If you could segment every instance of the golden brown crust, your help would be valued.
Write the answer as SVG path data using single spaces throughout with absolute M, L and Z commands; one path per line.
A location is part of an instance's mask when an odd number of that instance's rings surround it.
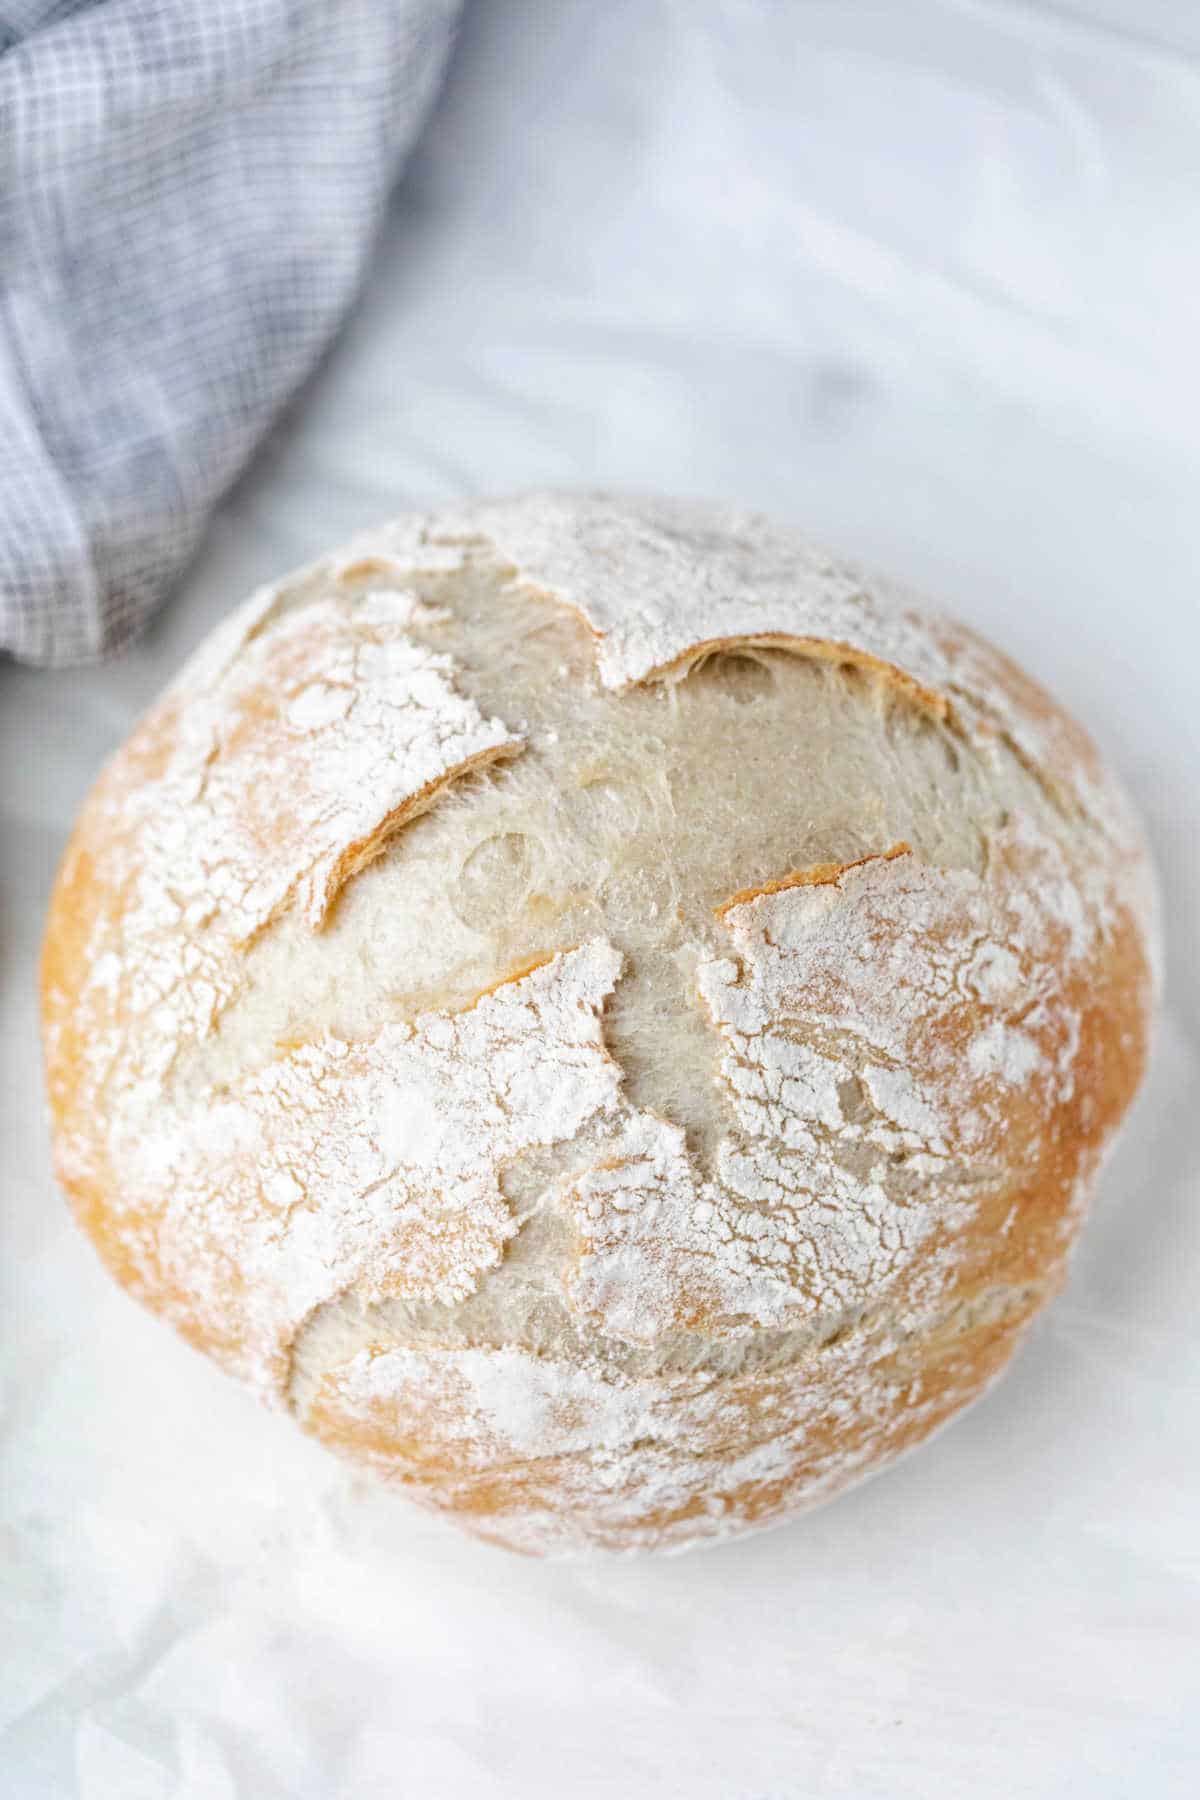
M 317 895 L 315 925 L 324 925 L 339 894 L 348 882 L 382 854 L 390 840 L 434 805 L 440 796 L 451 784 L 517 753 L 519 746 L 513 742 L 493 745 L 463 759 L 447 772 L 426 782 L 416 793 L 386 814 L 373 829 L 349 844 L 331 865 Z
M 262 1195 L 223 1245 L 196 1225 L 194 1255 L 206 1263 L 208 1292 L 228 1295 L 227 1307 L 199 1299 L 184 1250 L 169 1246 L 163 1180 L 187 1192 L 186 1172 L 168 1173 L 170 1133 L 183 1129 L 172 1096 L 178 1070 L 189 1051 L 213 1036 L 244 982 L 246 951 L 285 911 L 296 908 L 317 931 L 342 883 L 453 782 L 520 747 L 520 741 L 455 691 L 446 659 L 423 650 L 406 634 L 417 605 L 411 594 L 387 591 L 365 595 L 352 606 L 340 595 L 307 597 L 301 582 L 299 604 L 280 606 L 268 594 L 256 597 L 200 655 L 195 683 L 176 682 L 103 772 L 79 816 L 52 895 L 41 965 L 43 1025 L 58 1174 L 82 1223 L 117 1278 L 168 1316 L 191 1342 L 236 1368 L 245 1366 L 245 1238 L 271 1226 L 272 1208 Z M 161 1132 L 161 1178 L 136 1176 L 138 1161 L 155 1129 Z
M 550 954 L 527 959 L 486 986 L 461 1010 L 467 1011 L 484 999 L 510 985 L 517 984 L 538 970 L 547 966 L 553 960 Z
M 544 1358 L 517 1344 L 400 1342 L 393 1335 L 321 1372 L 302 1422 L 335 1449 L 388 1473 L 417 1498 L 518 1549 L 666 1545 L 768 1522 L 820 1499 L 915 1444 L 984 1388 L 1062 1272 L 1086 1185 L 1142 1076 L 1152 985 L 1136 831 L 1085 736 L 1027 676 L 967 632 L 905 614 L 886 644 L 922 646 L 910 669 L 876 644 L 779 628 L 710 632 L 675 655 L 676 618 L 621 635 L 602 608 L 590 622 L 611 688 L 680 678 L 710 655 L 755 646 L 868 669 L 898 695 L 975 744 L 992 739 L 1038 775 L 1051 817 L 988 830 L 984 872 L 929 868 L 902 842 L 877 855 L 813 864 L 736 892 L 715 910 L 727 950 L 700 968 L 731 1125 L 713 1168 L 697 1164 L 680 1129 L 626 1099 L 599 1020 L 622 959 L 603 942 L 522 962 L 452 1014 L 430 1012 L 356 1045 L 292 1038 L 230 1090 L 191 1092 L 184 1077 L 243 987 L 248 948 L 292 910 L 319 931 L 343 885 L 455 780 L 520 748 L 518 737 L 459 693 L 449 663 L 409 640 L 412 594 L 324 595 L 310 580 L 282 603 L 263 595 L 196 675 L 171 689 L 101 776 L 73 832 L 52 897 L 40 974 L 58 1175 L 114 1275 L 205 1351 L 286 1397 L 294 1343 L 315 1311 L 349 1293 L 364 1306 L 416 1295 L 451 1308 L 497 1265 L 516 1230 L 498 1180 L 506 1158 L 592 1130 L 600 1145 L 552 1197 L 574 1234 L 558 1308 L 593 1357 Z M 673 1374 L 679 1340 L 730 1356 L 721 1373 Z M 387 548 L 338 567 L 350 585 L 398 573 Z M 397 1151 L 374 1143 L 383 1100 L 398 1116 Z M 848 585 L 830 619 L 844 623 L 858 601 Z M 409 1144 L 432 1118 L 446 1142 Z M 787 1341 L 773 1362 L 758 1355 L 771 1333 Z
M 915 1446 L 978 1396 L 1004 1367 L 1046 1294 L 1042 1288 L 990 1290 L 971 1307 L 958 1305 L 932 1324 L 917 1346 L 879 1326 L 858 1327 L 780 1367 L 732 1375 L 623 1378 L 600 1372 L 544 1369 L 515 1351 L 370 1351 L 323 1378 L 306 1426 L 332 1450 L 394 1482 L 408 1495 L 499 1546 L 536 1554 L 671 1547 L 769 1525 L 819 1503 Z M 509 1409 L 488 1413 L 487 1357 L 508 1391 Z M 538 1418 L 538 1444 L 532 1448 L 519 1420 L 523 1408 Z M 557 1379 L 565 1398 L 555 1409 L 544 1405 Z M 588 1421 L 603 1417 L 606 1426 L 589 1441 Z
M 568 1283 L 571 1301 L 601 1333 L 647 1342 L 679 1330 L 726 1338 L 884 1303 L 899 1317 L 918 1318 L 995 1280 L 1016 1285 L 1051 1278 L 1072 1239 L 1085 1186 L 1143 1073 L 1149 975 L 1136 919 L 1104 889 L 1084 908 L 1075 871 L 1057 844 L 1025 825 L 995 833 L 986 875 L 932 869 L 904 849 L 838 866 L 833 880 L 774 883 L 722 912 L 737 957 L 701 965 L 700 992 L 723 1044 L 718 1069 L 731 1120 L 711 1178 L 697 1174 L 678 1131 L 644 1114 L 614 1132 L 615 1152 L 597 1160 L 567 1191 L 578 1247 Z
M 950 720 L 953 715 L 953 707 L 947 696 L 917 681 L 904 669 L 849 642 L 814 636 L 801 636 L 780 632 L 736 634 L 705 639 L 670 661 L 656 665 L 641 678 L 647 682 L 682 678 L 713 655 L 755 648 L 779 650 L 815 661 L 834 663 L 868 672 L 880 678 L 899 695 L 907 699 L 921 711 L 938 720 Z
M 876 856 L 865 856 L 848 862 L 827 862 L 794 870 L 774 880 L 740 890 L 714 909 L 715 916 L 723 920 L 733 909 L 756 899 L 800 886 L 833 885 L 849 870 L 876 859 Z M 909 852 L 911 848 L 907 843 L 901 842 L 876 855 L 886 861 Z

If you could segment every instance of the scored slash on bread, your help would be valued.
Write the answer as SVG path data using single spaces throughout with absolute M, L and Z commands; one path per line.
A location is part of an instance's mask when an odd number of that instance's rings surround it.
M 911 846 L 902 842 L 882 851 L 842 863 L 826 862 L 794 870 L 782 876 L 760 884 L 740 890 L 714 909 L 715 916 L 722 919 L 734 909 L 754 900 L 796 887 L 838 884 L 845 873 L 869 861 L 878 859 L 889 861 L 899 856 L 911 853 Z

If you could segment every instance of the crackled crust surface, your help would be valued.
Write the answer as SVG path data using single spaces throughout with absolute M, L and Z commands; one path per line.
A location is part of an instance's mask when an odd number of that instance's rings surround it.
M 54 893 L 43 964 L 45 1039 L 59 1173 L 101 1254 L 133 1291 L 326 1441 L 484 1534 L 528 1551 L 673 1545 L 765 1523 L 824 1497 L 918 1441 L 983 1389 L 1061 1275 L 1088 1181 L 1141 1076 L 1152 988 L 1153 901 L 1134 822 L 1081 732 L 1000 655 L 895 591 L 755 518 L 669 503 L 544 495 L 386 527 L 246 604 L 196 657 L 101 777 L 80 818 Z

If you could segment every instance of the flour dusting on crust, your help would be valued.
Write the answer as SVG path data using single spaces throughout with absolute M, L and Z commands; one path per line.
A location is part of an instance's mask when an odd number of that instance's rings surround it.
M 627 1377 L 591 1364 L 533 1355 L 515 1344 L 492 1350 L 394 1346 L 364 1350 L 324 1378 L 312 1424 L 337 1449 L 402 1484 L 408 1495 L 510 1547 L 535 1555 L 577 1554 L 582 1550 L 675 1549 L 744 1532 L 817 1504 L 919 1441 L 980 1392 L 1004 1364 L 1024 1329 L 1038 1296 L 1027 1292 L 994 1295 L 988 1319 L 950 1316 L 919 1374 L 890 1329 L 852 1329 L 814 1355 L 765 1372 L 759 1369 L 716 1379 L 700 1373 Z M 970 1354 L 963 1354 L 963 1327 L 970 1333 Z
M 106 895 L 118 919 L 101 906 L 90 925 L 81 997 L 89 1063 L 97 1087 L 118 1071 L 130 1097 L 155 1093 L 186 1044 L 208 1035 L 242 979 L 239 952 L 289 905 L 297 904 L 317 929 L 346 878 L 381 848 L 387 835 L 434 802 L 441 788 L 465 772 L 518 749 L 522 740 L 456 690 L 450 660 L 416 643 L 405 631 L 421 608 L 410 593 L 382 589 L 353 601 L 335 596 L 308 600 L 281 611 L 275 590 L 265 590 L 223 628 L 135 734 L 92 798 L 87 842 L 76 853 L 104 871 Z
M 645 497 L 548 493 L 472 507 L 429 528 L 449 544 L 484 538 L 521 584 L 546 592 L 577 610 L 596 633 L 598 670 L 605 685 L 618 690 L 638 682 L 677 675 L 709 652 L 759 643 L 881 670 L 924 709 L 951 719 L 981 748 L 1000 736 L 1064 798 L 1132 846 L 1138 832 L 1123 796 L 1103 770 L 1087 738 L 1041 689 L 994 648 L 952 621 L 938 617 L 906 587 L 825 551 L 802 536 L 748 510 Z
M 526 1550 L 671 1544 L 764 1522 L 824 1496 L 915 1443 L 984 1387 L 1060 1274 L 1085 1189 L 1141 1070 L 1156 930 L 1146 864 L 1124 802 L 1079 730 L 1022 674 L 960 627 L 925 616 L 907 595 L 749 514 L 662 502 L 538 496 L 389 525 L 249 601 L 194 658 L 98 783 L 63 864 L 43 963 L 45 1029 L 59 1171 L 119 1279 L 332 1444 L 398 1478 L 416 1496 Z M 577 672 L 623 748 L 622 707 L 684 715 L 679 693 L 662 688 L 711 654 L 755 644 L 865 668 L 962 751 L 972 784 L 932 786 L 930 806 L 962 804 L 981 861 L 945 869 L 885 837 L 877 855 L 789 871 L 732 895 L 657 964 L 624 949 L 622 917 L 532 946 L 543 962 L 496 959 L 500 984 L 461 1009 L 370 1007 L 340 1035 L 323 1023 L 246 1047 L 229 1014 L 258 1030 L 248 952 L 273 929 L 263 983 L 278 981 L 297 934 L 336 986 L 344 885 L 456 780 L 523 747 L 556 804 L 560 731 L 525 740 L 487 708 L 487 654 L 512 582 L 575 609 L 594 633 L 599 683 Z M 711 1031 L 713 1119 L 697 1104 L 700 1139 L 635 1099 L 604 1036 L 652 1013 L 665 964 L 695 970 L 694 1083 L 703 1103 Z M 354 1328 L 293 1385 L 310 1326 L 345 1307 Z M 503 1302 L 528 1278 L 543 1334 L 534 1345 Z M 358 891 L 404 906 L 403 856 Z M 391 979 L 384 954 L 355 971 L 368 990 Z M 554 893 L 530 892 L 530 917 L 554 920 Z M 590 757 L 608 742 L 591 715 L 579 734 Z M 805 721 L 796 721 L 796 781 L 805 780 Z M 465 1319 L 479 1342 L 435 1342 Z M 554 835 L 552 806 L 519 827 Z M 896 713 L 877 708 L 883 756 Z M 443 625 L 460 658 L 429 647 Z M 533 1186 L 510 1207 L 514 1169 Z M 855 678 L 846 705 L 876 700 Z
M 387 1026 L 368 1042 L 353 1044 L 328 1036 L 277 1059 L 226 1096 L 146 1121 L 118 1148 L 131 1208 L 154 1219 L 157 1275 L 179 1294 L 176 1322 L 218 1345 L 238 1372 L 278 1395 L 286 1389 L 288 1348 L 307 1313 L 351 1289 L 363 1304 L 397 1296 L 453 1303 L 469 1295 L 517 1228 L 497 1182 L 506 1161 L 526 1150 L 570 1138 L 614 1101 L 621 1076 L 602 1043 L 599 1013 L 621 967 L 618 952 L 594 941 L 494 990 L 464 1012 L 425 1014 L 413 1023 Z
M 1082 1023 L 1073 991 L 1096 949 L 1096 913 L 1084 911 L 1061 850 L 1026 827 L 1010 826 L 995 840 L 991 878 L 927 867 L 910 853 L 881 855 L 809 880 L 774 885 L 721 911 L 734 954 L 701 963 L 697 984 L 720 1040 L 719 1078 L 733 1127 L 707 1180 L 697 1174 L 678 1128 L 644 1114 L 633 1118 L 600 1167 L 583 1175 L 568 1196 L 582 1244 L 569 1284 L 571 1299 L 603 1332 L 646 1340 L 676 1328 L 736 1333 L 854 1311 L 873 1299 L 915 1314 L 941 1301 L 964 1271 L 967 1228 L 987 1200 L 1008 1191 L 1014 1157 L 1034 1175 L 1059 1110 L 1073 1095 Z
M 382 847 L 381 829 L 411 820 L 446 781 L 521 744 L 497 719 L 484 719 L 473 701 L 456 691 L 450 659 L 417 643 L 405 630 L 424 609 L 410 592 L 379 588 L 354 598 L 326 597 L 301 603 L 279 616 L 264 634 L 270 600 L 252 606 L 240 636 L 236 666 L 225 670 L 219 685 L 181 707 L 178 739 L 167 779 L 185 817 L 186 853 L 212 890 L 211 869 L 218 872 L 215 902 L 234 941 L 245 942 L 295 893 L 312 926 L 319 927 L 356 858 Z M 160 795 L 148 800 L 165 812 Z M 186 889 L 194 870 L 181 875 Z
M 690 652 L 711 641 L 768 639 L 781 635 L 838 640 L 905 668 L 921 658 L 920 634 L 900 621 L 883 621 L 855 573 L 802 540 L 791 537 L 752 514 L 656 500 L 634 501 L 538 494 L 509 505 L 472 508 L 463 521 L 490 541 L 520 581 L 544 590 L 580 611 L 596 633 L 599 671 L 606 686 L 619 689 L 669 669 Z M 915 668 L 908 671 L 920 683 L 923 674 Z

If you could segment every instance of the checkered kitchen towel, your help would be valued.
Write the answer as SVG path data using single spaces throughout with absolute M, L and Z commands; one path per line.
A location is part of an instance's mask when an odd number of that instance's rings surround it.
M 0 0 L 0 648 L 28 661 L 55 665 L 94 657 L 118 647 L 141 625 L 195 546 L 208 512 L 317 358 L 353 294 L 392 178 L 423 117 L 445 59 L 460 0 Z

